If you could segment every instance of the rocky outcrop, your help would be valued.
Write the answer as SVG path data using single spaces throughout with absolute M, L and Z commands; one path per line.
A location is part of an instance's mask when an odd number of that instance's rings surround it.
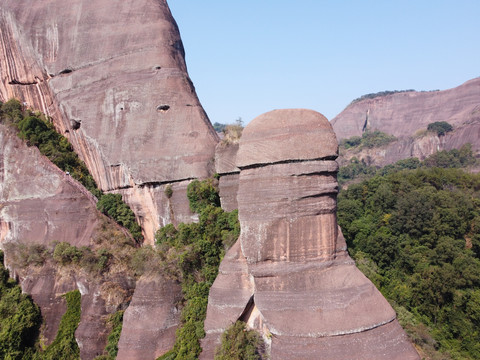
M 241 234 L 237 244 L 229 250 L 221 264 L 219 274 L 210 291 L 205 329 L 207 335 L 203 343 L 202 359 L 211 359 L 223 331 L 239 318 L 263 334 L 272 359 L 347 359 L 420 359 L 398 323 L 393 309 L 373 285 L 357 268 L 346 252 L 346 244 L 336 222 L 336 196 L 338 191 L 336 173 L 337 142 L 331 125 L 321 114 L 308 110 L 276 110 L 257 117 L 244 129 L 236 159 L 236 165 L 240 170 L 237 196 Z
M 339 140 L 353 136 L 361 136 L 366 129 L 377 130 L 396 136 L 398 140 L 379 149 L 363 150 L 359 153 L 351 154 L 351 152 L 344 154 L 347 159 L 353 156 L 365 160 L 369 163 L 381 166 L 409 157 L 416 157 L 422 159 L 438 151 L 459 148 L 464 144 L 471 143 L 475 153 L 480 153 L 480 144 L 478 140 L 480 133 L 480 78 L 475 78 L 455 88 L 442 91 L 418 92 L 414 91 L 402 92 L 356 101 L 351 104 L 331 121 L 332 125 Z M 428 124 L 439 121 L 445 121 L 451 124 L 454 128 L 453 132 L 440 137 L 432 133 L 425 133 Z
M 78 182 L 60 170 L 43 156 L 36 147 L 28 147 L 16 135 L 13 131 L 0 124 L 0 217 L 1 225 L 0 240 L 2 244 L 10 242 L 19 241 L 35 244 L 49 245 L 53 240 L 60 241 L 65 241 L 77 246 L 88 246 L 100 221 L 94 197 Z
M 82 359 L 92 359 L 103 353 L 109 331 L 106 321 L 109 314 L 126 307 L 131 298 L 136 285 L 135 278 L 121 265 L 104 273 L 92 273 L 74 266 L 59 266 L 48 258 L 40 264 L 26 264 L 19 262 L 21 252 L 28 252 L 22 258 L 29 257 L 28 251 L 36 251 L 31 245 L 41 245 L 51 250 L 54 242 L 67 242 L 78 247 L 84 246 L 95 248 L 101 239 L 109 243 L 113 241 L 130 242 L 119 227 L 97 211 L 95 198 L 79 183 L 61 171 L 47 159 L 34 147 L 29 147 L 10 129 L 0 124 L 0 247 L 5 251 L 5 260 L 14 277 L 18 279 L 23 291 L 29 294 L 40 307 L 44 321 L 42 328 L 42 341 L 46 346 L 55 339 L 61 318 L 67 308 L 62 294 L 79 288 L 81 295 L 81 319 L 75 335 Z M 179 321 L 179 315 L 175 310 L 181 291 L 178 286 L 158 275 L 158 280 L 149 282 L 139 281 L 139 293 L 135 295 L 131 312 L 135 311 L 137 299 L 145 295 L 145 286 L 152 296 L 151 307 L 155 312 L 156 331 L 149 337 L 144 333 L 153 332 L 152 328 L 144 328 L 139 346 L 143 347 L 147 358 L 157 356 L 159 351 L 174 343 L 176 326 Z M 124 327 L 126 334 L 134 332 L 143 326 L 134 315 L 134 322 L 126 322 Z
M 49 246 L 55 241 L 64 241 L 77 246 L 88 246 L 100 226 L 101 216 L 97 211 L 94 198 L 84 194 L 83 187 L 43 157 L 35 147 L 28 147 L 9 129 L 0 124 L 0 218 L 1 224 L 0 245 L 5 251 L 6 262 L 19 280 L 23 290 L 31 295 L 35 301 L 41 308 L 45 326 L 42 335 L 47 345 L 55 338 L 60 320 L 66 308 L 65 301 L 60 295 L 77 288 L 75 277 L 65 274 L 59 274 L 53 265 L 47 263 L 39 269 L 26 269 L 11 261 L 16 246 L 38 244 Z M 104 349 L 106 336 L 97 336 L 91 346 Z M 95 318 L 100 319 L 102 314 L 95 313 Z M 89 310 L 83 311 L 88 316 Z
M 217 145 L 215 153 L 215 170 L 219 177 L 219 193 L 222 207 L 224 210 L 229 212 L 238 208 L 237 198 L 238 186 L 238 181 L 240 170 L 236 165 L 236 158 L 239 146 L 238 141 L 234 143 L 223 141 Z
M 27 5 L 14 0 L 5 0 L 0 11 L 0 63 L 0 100 L 16 97 L 32 108 L 41 110 L 51 116 L 57 128 L 66 135 L 87 166 L 102 190 L 122 193 L 134 210 L 144 229 L 147 242 L 153 242 L 154 231 L 161 225 L 172 222 L 193 220 L 184 196 L 173 197 L 168 206 L 164 196 L 163 186 L 208 176 L 213 170 L 214 149 L 218 138 L 197 98 L 193 85 L 188 76 L 184 58 L 184 51 L 177 26 L 165 0 L 124 1 L 114 6 L 106 1 L 73 0 L 68 6 L 59 1 L 35 2 Z M 182 192 L 186 185 L 181 185 L 178 190 Z
M 139 279 L 131 302 L 124 314 L 123 328 L 118 345 L 117 360 L 142 359 L 155 359 L 170 350 L 175 342 L 175 331 L 180 322 L 180 311 L 176 306 L 182 299 L 181 287 L 177 282 L 167 279 L 160 274 L 149 274 Z

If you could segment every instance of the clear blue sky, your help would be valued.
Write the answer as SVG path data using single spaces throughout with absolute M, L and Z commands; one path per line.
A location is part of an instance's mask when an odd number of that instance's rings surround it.
M 187 68 L 201 102 L 212 122 L 232 123 L 240 116 L 245 124 L 262 113 L 278 108 L 309 108 L 321 112 L 330 120 L 339 113 L 355 98 L 364 94 L 386 90 L 442 90 L 454 87 L 480 75 L 480 0 L 403 0 L 353 1 L 329 0 L 167 0 L 179 27 L 186 53 Z

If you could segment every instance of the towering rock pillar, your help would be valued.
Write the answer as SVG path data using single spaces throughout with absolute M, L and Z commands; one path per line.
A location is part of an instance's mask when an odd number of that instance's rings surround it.
M 227 254 L 221 265 L 219 276 L 211 288 L 205 328 L 207 335 L 203 344 L 203 359 L 213 358 L 214 349 L 219 343 L 221 333 L 232 323 L 239 319 L 245 321 L 264 335 L 272 359 L 419 359 L 418 355 L 397 322 L 395 313 L 388 303 L 373 285 L 357 268 L 346 252 L 345 242 L 336 222 L 337 167 L 337 142 L 329 121 L 320 114 L 309 110 L 276 110 L 257 117 L 244 129 L 235 163 L 240 170 L 237 198 L 241 228 L 241 235 L 238 242 Z
M 62 0 L 39 1 L 3 0 L 0 11 L 0 100 L 16 97 L 33 109 L 41 110 L 51 116 L 55 125 L 70 141 L 103 191 L 121 193 L 125 201 L 132 207 L 142 227 L 147 242 L 152 243 L 155 231 L 166 224 L 192 221 L 196 216 L 190 212 L 185 193 L 190 180 L 209 176 L 212 170 L 215 147 L 219 139 L 201 105 L 188 75 L 184 57 L 184 50 L 178 28 L 165 0 L 130 0 L 112 3 L 106 0 L 71 0 L 67 4 Z M 166 186 L 173 190 L 172 196 L 165 196 Z

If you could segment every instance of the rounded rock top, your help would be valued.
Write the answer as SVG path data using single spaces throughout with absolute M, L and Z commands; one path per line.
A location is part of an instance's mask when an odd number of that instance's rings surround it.
M 240 168 L 257 165 L 299 160 L 335 159 L 338 155 L 338 145 L 336 137 L 330 122 L 321 114 L 315 111 L 306 109 L 283 109 L 267 112 L 257 117 L 248 124 L 243 131 L 235 164 Z

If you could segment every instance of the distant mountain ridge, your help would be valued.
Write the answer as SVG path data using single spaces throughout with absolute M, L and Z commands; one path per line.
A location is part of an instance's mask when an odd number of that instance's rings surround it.
M 418 157 L 422 159 L 439 150 L 448 150 L 461 147 L 464 143 L 471 143 L 474 152 L 480 153 L 480 77 L 468 81 L 457 87 L 448 90 L 423 92 L 413 91 L 386 92 L 383 96 L 368 97 L 354 101 L 331 121 L 333 127 L 339 141 L 354 136 L 361 136 L 366 130 L 378 130 L 397 137 L 397 141 L 391 143 L 379 149 L 367 149 L 355 154 L 356 158 L 362 158 L 373 164 L 381 166 L 409 157 Z M 425 132 L 429 123 L 444 121 L 453 126 L 453 131 L 443 136 Z M 351 150 L 346 154 L 342 154 L 345 160 L 355 155 Z

